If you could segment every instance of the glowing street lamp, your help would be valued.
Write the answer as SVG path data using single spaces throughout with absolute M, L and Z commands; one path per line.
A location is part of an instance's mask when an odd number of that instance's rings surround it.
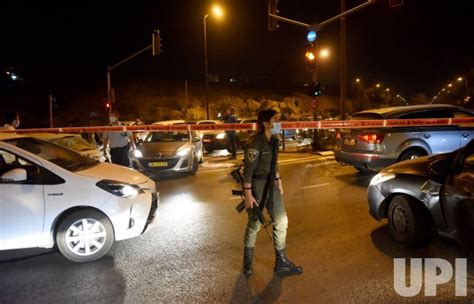
M 328 49 L 322 49 L 320 52 L 320 58 L 325 59 L 329 57 L 330 53 Z
M 203 19 L 204 33 L 204 44 L 205 66 L 205 85 L 206 83 L 205 90 L 206 112 L 207 116 L 206 114 L 207 119 L 210 119 L 209 105 L 208 98 L 208 83 L 209 79 L 208 70 L 208 66 L 207 45 L 207 30 L 206 21 L 209 16 L 209 14 L 205 14 Z M 220 19 L 223 17 L 223 11 L 219 5 L 214 5 L 211 10 L 212 14 L 217 18 Z
M 378 82 L 376 85 L 377 88 L 380 88 L 381 86 Z

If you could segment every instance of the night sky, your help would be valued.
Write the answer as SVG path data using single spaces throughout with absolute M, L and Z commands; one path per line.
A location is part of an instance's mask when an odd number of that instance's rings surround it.
M 10 67 L 23 78 L 24 82 L 46 91 L 57 92 L 72 89 L 105 88 L 105 72 L 107 64 L 113 64 L 150 43 L 153 29 L 161 29 L 164 52 L 158 57 L 145 54 L 114 71 L 114 81 L 125 82 L 154 77 L 169 81 L 203 80 L 203 33 L 202 18 L 213 1 L 129 1 L 124 3 L 101 1 L 80 1 L 75 8 L 62 8 L 55 6 L 30 7 L 21 1 L 3 1 L 0 8 L 0 68 L 4 70 Z M 389 8 L 388 0 L 379 0 L 377 3 L 347 18 L 347 36 L 348 80 L 361 77 L 366 84 L 380 82 L 399 92 L 407 98 L 421 92 L 432 95 L 444 85 L 459 75 L 466 75 L 473 69 L 474 39 L 474 1 L 405 0 L 405 4 L 398 8 Z M 305 70 L 304 57 L 306 31 L 302 28 L 281 23 L 277 32 L 268 32 L 266 14 L 267 4 L 265 0 L 220 1 L 226 12 L 224 20 L 208 19 L 209 73 L 253 81 L 268 80 L 275 83 L 297 84 L 309 80 L 310 76 Z M 309 23 L 321 21 L 339 13 L 339 0 L 279 0 L 280 15 Z M 337 94 L 339 77 L 339 21 L 324 28 L 319 34 L 319 44 L 330 48 L 332 57 L 321 65 L 320 77 L 330 93 Z M 348 9 L 364 1 L 347 0 Z

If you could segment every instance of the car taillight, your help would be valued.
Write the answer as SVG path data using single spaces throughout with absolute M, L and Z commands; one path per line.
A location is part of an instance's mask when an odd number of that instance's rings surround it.
M 367 143 L 374 144 L 379 144 L 383 141 L 384 137 L 384 134 L 360 134 L 358 137 L 359 140 Z

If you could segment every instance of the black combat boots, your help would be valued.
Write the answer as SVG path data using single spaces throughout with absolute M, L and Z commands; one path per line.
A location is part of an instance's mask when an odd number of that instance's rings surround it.
M 251 276 L 253 272 L 252 271 L 253 252 L 254 248 L 244 247 L 244 255 L 243 268 L 243 272 L 247 277 Z
M 283 250 L 276 250 L 276 260 L 274 270 L 275 273 L 280 276 L 288 276 L 300 274 L 302 273 L 303 269 L 301 266 L 296 265 L 287 259 L 284 248 Z

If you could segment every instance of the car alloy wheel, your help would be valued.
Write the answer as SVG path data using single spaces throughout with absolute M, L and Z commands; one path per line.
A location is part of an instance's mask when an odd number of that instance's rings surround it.
M 114 229 L 108 217 L 98 210 L 90 209 L 80 209 L 72 212 L 60 220 L 56 235 L 56 243 L 60 252 L 68 259 L 77 262 L 85 262 L 98 259 L 107 253 L 113 244 L 114 240 Z
M 88 218 L 84 218 L 86 219 L 81 219 L 73 223 L 69 228 L 66 233 L 66 245 L 68 246 L 69 250 L 80 256 L 89 256 L 94 254 L 98 252 L 105 244 L 107 239 L 107 235 L 104 227 L 99 221 Z

